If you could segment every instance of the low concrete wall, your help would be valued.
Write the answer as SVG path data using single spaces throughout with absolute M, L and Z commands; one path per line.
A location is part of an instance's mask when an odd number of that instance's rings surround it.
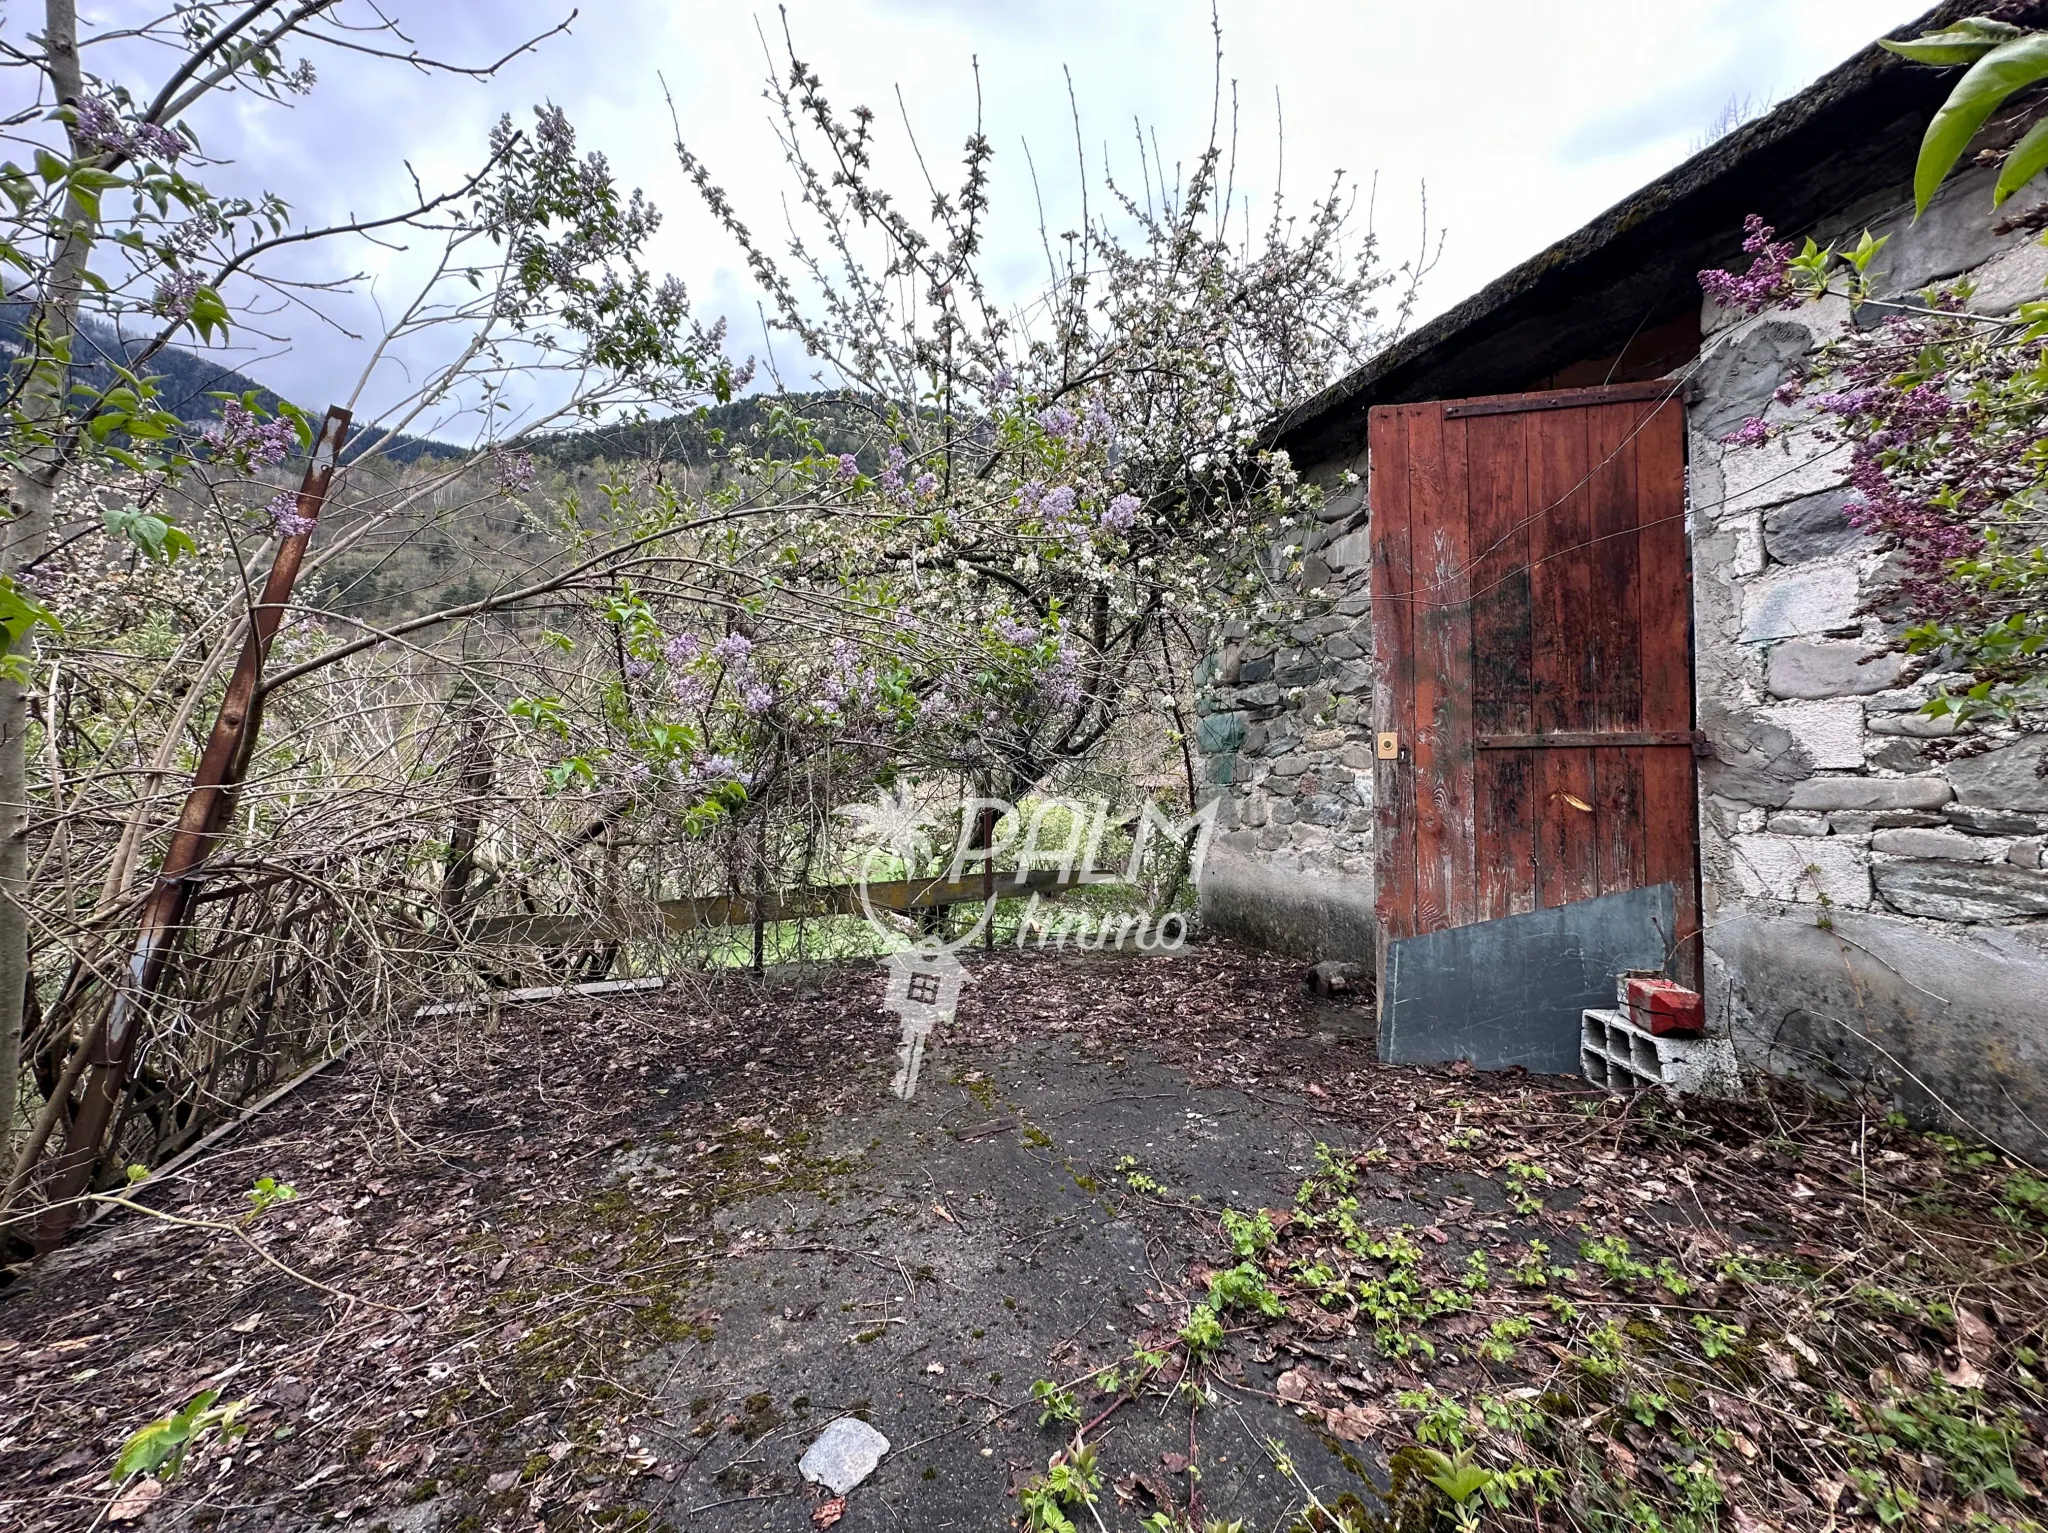
M 2048 958 L 2036 929 L 1987 926 L 1963 929 L 1886 915 L 1835 912 L 1824 927 L 1811 908 L 1773 913 L 1753 908 L 1726 918 L 1708 934 L 1709 993 L 1734 1035 L 1743 1063 L 1827 1085 L 1876 1085 L 1918 1124 L 1954 1129 L 1959 1124 L 2010 1150 L 2038 1159 L 2048 1154 Z
M 1334 960 L 1374 967 L 1376 932 L 1373 888 L 1370 878 L 1286 868 L 1256 854 L 1247 855 L 1219 842 L 1209 850 L 1200 885 L 1200 913 L 1205 928 L 1270 951 L 1313 961 Z

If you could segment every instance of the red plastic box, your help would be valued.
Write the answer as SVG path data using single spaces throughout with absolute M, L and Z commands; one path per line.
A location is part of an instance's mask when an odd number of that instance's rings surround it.
M 1629 1018 L 1637 1027 L 1654 1035 L 1681 1035 L 1698 1034 L 1704 1031 L 1704 1002 L 1699 993 L 1660 978 L 1632 977 L 1626 981 Z

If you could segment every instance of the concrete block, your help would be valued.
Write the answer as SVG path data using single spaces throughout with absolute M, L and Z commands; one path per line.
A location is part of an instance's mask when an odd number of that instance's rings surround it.
M 1850 492 L 1840 487 L 1801 497 L 1768 513 L 1763 520 L 1763 545 L 1772 559 L 1783 564 L 1793 564 L 1847 553 L 1872 546 L 1869 537 L 1849 523 L 1844 508 Z
M 1865 908 L 1871 903 L 1869 861 L 1861 847 L 1832 838 L 1820 839 L 1753 834 L 1737 836 L 1732 840 L 1733 867 L 1739 891 L 1747 897 L 1765 897 L 1791 902 L 1818 903 L 1824 895 L 1828 903 L 1845 908 Z
M 1582 1075 L 1593 1083 L 1617 1094 L 1655 1086 L 1675 1095 L 1690 1094 L 1729 1097 L 1739 1092 L 1739 1071 L 1731 1042 L 1727 1038 L 1658 1036 L 1637 1027 L 1616 1009 L 1588 1009 L 1582 1013 L 1581 1052 Z
M 1864 763 L 1864 711 L 1861 702 L 1851 699 L 1834 701 L 1797 701 L 1767 706 L 1757 711 L 1762 718 L 1786 730 L 1816 769 L 1861 768 Z
M 1949 762 L 1947 771 L 1956 788 L 1956 800 L 1966 805 L 2048 813 L 2048 749 L 2037 737 L 1982 754 Z
M 1825 814 L 1782 812 L 1769 817 L 1766 828 L 1773 834 L 1781 835 L 1815 837 L 1829 835 L 1829 818 Z
M 2048 874 L 2007 863 L 1975 864 L 1935 861 L 1900 861 L 1880 865 L 1876 875 L 1878 891 L 1885 904 L 1905 914 L 1958 922 L 1989 922 L 2048 915 Z
M 1948 782 L 1936 777 L 1890 778 L 1840 777 L 1811 779 L 1793 786 L 1786 806 L 1794 809 L 1859 810 L 1938 809 L 1956 795 Z
M 1815 635 L 1856 625 L 1860 598 L 1857 571 L 1848 563 L 1836 562 L 1791 567 L 1765 575 L 1743 586 L 1741 606 L 1741 639 L 1750 642 Z
M 2000 860 L 2008 844 L 1998 839 L 1968 835 L 1946 828 L 1903 828 L 1879 830 L 1873 834 L 1871 845 L 1873 851 L 1898 856 L 1974 862 L 1986 862 Z
M 1879 653 L 1874 647 L 1858 643 L 1790 640 L 1772 646 L 1767 663 L 1767 687 L 1774 696 L 1787 699 L 1825 699 L 1865 696 L 1897 687 L 1905 666 L 1905 656 Z

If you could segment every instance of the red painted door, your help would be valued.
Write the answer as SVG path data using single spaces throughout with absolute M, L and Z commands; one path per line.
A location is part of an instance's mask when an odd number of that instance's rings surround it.
M 1377 659 L 1377 907 L 1383 942 L 1665 882 L 1674 885 L 1678 915 L 1673 972 L 1697 982 L 1698 890 L 1688 544 L 1684 524 L 1684 410 L 1667 383 L 1374 408 L 1369 415 L 1373 636 Z

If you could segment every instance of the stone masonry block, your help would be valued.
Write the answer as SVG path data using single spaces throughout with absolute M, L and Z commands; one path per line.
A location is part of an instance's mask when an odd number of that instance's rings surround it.
M 1759 710 L 1760 716 L 1787 731 L 1817 769 L 1860 768 L 1864 763 L 1864 714 L 1861 702 L 1851 699 L 1832 701 L 1802 701 L 1771 705 Z
M 1853 810 L 1938 809 L 1955 795 L 1948 781 L 1934 777 L 1888 778 L 1842 777 L 1811 779 L 1794 785 L 1786 806 L 1795 809 Z
M 1905 914 L 1950 921 L 1985 922 L 2048 915 L 2048 874 L 2007 863 L 1969 864 L 1944 861 L 1902 861 L 1883 864 L 1877 872 L 1878 889 L 1885 903 Z
M 1790 640 L 1774 645 L 1768 657 L 1767 686 L 1773 695 L 1787 699 L 1827 699 L 1870 695 L 1898 686 L 1906 659 L 1897 655 L 1879 655 L 1872 647 L 1854 643 Z
M 1983 862 L 2001 860 L 2008 844 L 1998 839 L 1967 835 L 1947 828 L 1929 829 L 1880 829 L 1873 834 L 1871 845 L 1874 852 L 1908 857 Z
M 1860 596 L 1856 570 L 1846 563 L 1835 562 L 1793 567 L 1768 574 L 1746 584 L 1742 592 L 1741 638 L 1748 642 L 1815 635 L 1855 625 Z
M 1816 813 L 1781 812 L 1770 817 L 1766 828 L 1774 834 L 1793 836 L 1819 837 L 1828 835 L 1830 829 L 1828 815 Z
M 1846 443 L 1824 441 L 1812 432 L 1796 429 L 1758 446 L 1725 451 L 1721 460 L 1725 500 L 1723 506 L 1706 509 L 1716 518 L 1734 513 L 1766 509 L 1841 486 L 1849 466 L 1849 449 Z
M 1845 489 L 1833 489 L 1802 497 L 1767 513 L 1763 525 L 1764 546 L 1771 558 L 1782 564 L 1792 564 L 1851 552 L 1868 546 L 1866 535 L 1849 523 L 1844 508 L 1848 493 Z
M 1955 785 L 1957 800 L 1966 805 L 2032 812 L 2048 810 L 2048 744 L 2036 738 L 1949 763 L 1947 770 Z
M 1741 894 L 1799 903 L 1817 903 L 1825 895 L 1828 903 L 1847 908 L 1866 908 L 1871 902 L 1869 857 L 1860 846 L 1835 840 L 1755 834 L 1734 837 L 1731 844 L 1736 882 Z
M 1886 811 L 1836 811 L 1828 816 L 1832 833 L 1838 835 L 1856 835 L 1867 836 L 1877 830 L 1901 828 L 1938 827 L 1945 822 L 1940 814 L 1915 810 L 1890 810 Z

